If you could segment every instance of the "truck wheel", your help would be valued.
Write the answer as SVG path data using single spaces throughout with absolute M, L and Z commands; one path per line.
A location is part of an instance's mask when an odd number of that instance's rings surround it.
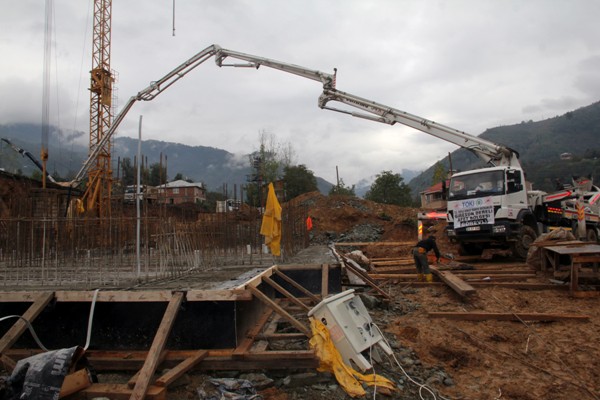
M 516 242 L 512 245 L 512 252 L 514 257 L 522 259 L 526 259 L 529 247 L 535 240 L 537 236 L 535 232 L 531 227 L 525 225 L 521 227 L 521 228 Z
M 591 229 L 587 229 L 586 234 L 586 239 L 588 242 L 597 243 L 598 241 L 598 236 L 597 231 L 593 228 L 589 228 Z

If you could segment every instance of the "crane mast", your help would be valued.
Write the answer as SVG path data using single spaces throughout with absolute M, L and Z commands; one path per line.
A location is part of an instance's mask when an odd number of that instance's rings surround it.
M 89 154 L 95 154 L 93 165 L 89 165 L 87 186 L 84 197 L 87 203 L 86 209 L 95 211 L 99 217 L 110 217 L 110 202 L 112 181 L 111 158 L 111 141 L 104 139 L 111 125 L 112 119 L 112 90 L 113 78 L 110 66 L 111 44 L 111 34 L 112 0 L 94 0 L 93 42 L 92 55 L 92 62 L 90 90 L 90 133 Z

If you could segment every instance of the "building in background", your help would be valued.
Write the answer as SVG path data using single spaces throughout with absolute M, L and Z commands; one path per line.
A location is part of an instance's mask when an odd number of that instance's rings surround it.
M 159 201 L 164 204 L 175 204 L 192 203 L 197 204 L 206 201 L 206 189 L 203 183 L 195 183 L 182 180 L 178 180 L 176 181 L 169 182 L 159 187 Z

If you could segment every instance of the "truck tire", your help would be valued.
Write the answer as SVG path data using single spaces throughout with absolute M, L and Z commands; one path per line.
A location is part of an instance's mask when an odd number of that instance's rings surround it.
M 526 259 L 530 245 L 534 242 L 537 236 L 534 230 L 530 227 L 524 224 L 521 228 L 516 242 L 512 245 L 511 249 L 514 257 L 521 259 Z
M 597 232 L 595 228 L 588 228 L 586 232 L 586 239 L 588 242 L 597 243 L 598 241 L 598 236 Z

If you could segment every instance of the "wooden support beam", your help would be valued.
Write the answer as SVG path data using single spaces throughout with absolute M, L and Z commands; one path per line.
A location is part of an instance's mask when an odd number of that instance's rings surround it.
M 203 360 L 208 356 L 208 351 L 204 350 L 200 350 L 192 357 L 188 358 L 170 370 L 162 376 L 156 380 L 155 385 L 161 387 L 167 387 L 188 371 L 199 363 Z
M 466 297 L 475 293 L 477 290 L 470 285 L 466 283 L 461 279 L 457 277 L 449 271 L 442 271 L 438 270 L 435 266 L 431 265 L 430 268 L 431 272 L 439 278 L 451 288 L 458 294 L 463 297 Z
M 253 327 L 246 333 L 246 337 L 241 341 L 233 352 L 232 355 L 233 358 L 243 358 L 244 356 L 250 349 L 255 340 L 256 336 L 260 333 L 269 319 L 273 313 L 273 309 L 269 309 L 261 316 Z
M 360 278 L 378 293 L 383 297 L 388 300 L 390 299 L 390 295 L 381 289 L 374 280 L 369 277 L 368 273 L 365 272 L 359 269 L 354 267 L 347 257 L 343 256 L 344 255 L 339 255 L 344 262 L 344 266 L 351 271 Z
M 305 335 L 301 333 L 267 333 L 265 332 L 264 334 L 260 334 L 255 338 L 262 340 L 262 339 L 269 340 L 285 340 L 298 339 L 305 338 Z
M 263 281 L 265 282 L 271 286 L 276 290 L 287 298 L 292 302 L 300 307 L 308 312 L 311 308 L 307 306 L 297 298 L 270 278 L 264 276 Z
M 158 362 L 163 351 L 184 297 L 184 292 L 176 292 L 172 296 L 156 334 L 143 367 L 142 368 L 139 376 L 130 398 L 132 400 L 141 400 L 145 398 L 152 378 L 158 366 Z
M 51 301 L 54 297 L 54 292 L 42 292 L 35 299 L 31 305 L 23 315 L 13 325 L 0 340 L 0 354 L 4 354 L 6 350 L 10 349 L 17 341 L 27 328 L 27 323 L 22 318 L 32 323 L 35 319 Z
M 323 264 L 322 267 L 321 291 L 321 298 L 324 298 L 323 299 L 327 297 L 329 293 L 329 289 L 328 285 L 329 281 L 329 265 L 327 264 Z
M 248 352 L 244 358 L 236 359 L 232 357 L 233 349 L 214 349 L 208 350 L 208 357 L 194 367 L 194 370 L 203 371 L 228 370 L 249 370 L 294 368 L 292 369 L 313 368 L 318 367 L 318 361 L 313 350 L 292 351 L 272 350 L 261 352 Z M 148 351 L 101 351 L 87 350 L 86 356 L 92 368 L 98 371 L 136 371 L 142 368 L 149 353 Z M 173 368 L 186 359 L 194 356 L 198 350 L 173 350 L 167 352 L 165 360 L 161 365 L 166 368 Z M 39 349 L 12 349 L 8 355 L 15 360 L 22 359 L 41 352 Z M 303 335 L 295 339 L 307 336 L 299 333 L 292 334 L 286 335 Z
M 263 333 L 258 335 L 254 338 L 255 340 L 255 344 L 251 350 L 261 352 L 267 351 L 269 344 L 268 339 L 267 341 L 266 336 L 270 336 L 274 334 L 277 330 L 278 324 L 280 318 L 278 315 L 271 319 L 271 320 L 263 331 Z M 306 337 L 302 333 L 298 333 L 298 334 L 302 338 Z
M 128 380 L 127 384 L 130 389 L 134 388 L 138 380 L 141 373 L 141 369 L 140 369 Z M 167 350 L 163 350 L 157 362 L 157 365 L 160 365 L 164 360 L 166 356 L 167 352 Z
M 431 312 L 427 315 L 432 318 L 442 318 L 458 320 L 479 321 L 491 320 L 512 321 L 518 321 L 522 320 L 527 321 L 555 321 L 564 320 L 585 321 L 589 320 L 589 316 L 582 315 L 568 314 L 535 313 L 495 313 L 473 312 Z
M 318 304 L 321 300 L 315 295 L 301 285 L 285 274 L 281 271 L 280 272 L 279 267 L 274 270 L 275 274 L 288 283 L 311 299 L 315 304 Z
M 248 286 L 248 289 L 252 291 L 253 295 L 255 296 L 282 317 L 289 321 L 289 322 L 301 332 L 305 334 L 309 338 L 311 335 L 310 330 L 282 308 L 271 299 L 259 290 L 253 286 Z

